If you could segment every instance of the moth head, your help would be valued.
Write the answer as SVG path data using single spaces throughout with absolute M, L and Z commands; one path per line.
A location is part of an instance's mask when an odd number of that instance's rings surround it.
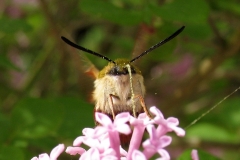
M 108 65 L 103 68 L 99 73 L 98 79 L 99 78 L 106 76 L 104 75 L 108 75 L 117 76 L 130 74 L 129 73 L 127 66 L 128 64 L 130 67 L 132 75 L 133 74 L 141 74 L 141 71 L 133 64 L 127 59 L 117 59 L 113 61 L 116 63 L 109 62 Z

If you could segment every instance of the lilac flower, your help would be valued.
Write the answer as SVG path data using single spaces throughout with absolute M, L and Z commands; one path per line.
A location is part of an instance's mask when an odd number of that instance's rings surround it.
M 65 147 L 64 148 L 64 144 L 60 144 L 54 148 L 53 149 L 50 154 L 50 156 L 47 154 L 46 153 L 40 154 L 38 158 L 36 157 L 34 157 L 30 160 L 57 160 L 58 156 L 63 152 Z
M 132 136 L 129 147 L 128 154 L 127 158 L 130 159 L 130 158 L 133 153 L 133 151 L 134 151 L 139 148 L 142 141 L 141 141 L 147 124 L 149 124 L 150 120 L 146 114 L 144 113 L 140 114 L 139 114 L 138 118 L 133 117 L 131 116 L 130 120 L 130 124 L 134 127 Z
M 157 152 L 162 156 L 162 158 L 167 160 L 171 158 L 170 157 L 167 151 L 164 149 L 163 148 L 167 146 L 171 143 L 172 140 L 170 136 L 162 135 L 164 136 L 159 136 L 157 133 L 157 131 L 153 125 L 149 125 L 147 128 L 147 130 L 149 134 L 150 138 L 146 140 L 143 144 L 144 150 L 143 152 L 147 158 L 149 158 L 154 154 Z
M 66 152 L 67 153 L 71 155 L 76 155 L 77 154 L 81 155 L 86 152 L 86 150 L 80 147 L 67 147 Z
M 192 160 L 199 160 L 198 154 L 197 150 L 193 149 L 191 153 Z
M 134 150 L 132 154 L 132 159 L 135 160 L 147 160 L 147 159 L 143 153 L 137 150 Z
M 73 143 L 73 147 L 67 147 L 66 152 L 71 155 L 80 155 L 80 160 L 96 159 L 97 160 L 109 160 L 107 159 L 116 160 L 145 160 L 150 158 L 157 153 L 160 157 L 156 160 L 170 160 L 170 156 L 165 148 L 172 142 L 172 138 L 166 134 L 173 131 L 179 136 L 184 136 L 185 132 L 182 128 L 178 127 L 178 119 L 172 117 L 165 119 L 163 115 L 160 110 L 155 107 L 151 107 L 150 110 L 155 117 L 151 119 L 144 113 L 141 114 L 136 118 L 132 116 L 127 112 L 119 113 L 115 118 L 113 122 L 108 116 L 102 113 L 95 113 L 95 119 L 100 125 L 94 128 L 87 128 L 83 129 L 83 135 L 76 138 Z M 46 153 L 39 156 L 39 158 L 35 157 L 31 160 L 55 160 L 64 149 L 63 145 L 59 145 L 56 150 L 55 147 L 49 157 Z M 127 135 L 131 133 L 132 131 L 132 136 L 129 145 L 128 150 L 124 150 L 120 144 L 120 139 L 119 134 L 123 134 Z M 146 130 L 149 134 L 149 138 L 142 143 L 143 135 Z M 192 160 L 198 160 L 197 152 L 193 150 L 192 155 Z M 82 148 L 82 144 L 89 146 Z
M 150 110 L 155 116 L 153 120 L 155 124 L 158 124 L 157 133 L 160 137 L 160 135 L 164 135 L 168 132 L 174 131 L 177 135 L 183 137 L 181 136 L 185 136 L 185 131 L 181 128 L 176 126 L 180 123 L 179 122 L 177 118 L 175 118 L 171 117 L 167 119 L 164 119 L 164 117 L 160 110 L 154 106 L 155 107 L 151 107 Z
M 129 125 L 125 124 L 129 121 L 130 115 L 128 112 L 124 112 L 117 115 L 115 118 L 113 124 L 110 118 L 104 114 L 95 112 L 95 118 L 97 122 L 98 122 L 103 126 L 98 126 L 96 129 L 96 130 L 98 134 L 100 129 L 101 130 L 108 132 L 110 143 L 111 148 L 115 150 L 117 158 L 119 159 L 120 157 L 120 142 L 119 133 L 126 134 L 130 134 L 131 132 Z M 101 131 L 100 132 L 101 134 Z
M 117 160 L 120 159 L 115 156 L 116 155 L 114 150 L 109 148 L 105 153 L 106 154 L 102 154 L 102 156 L 97 148 L 90 148 L 88 151 L 83 154 L 80 158 L 80 160 L 88 160 L 92 159 L 97 160 L 106 160 L 110 159 L 113 160 Z

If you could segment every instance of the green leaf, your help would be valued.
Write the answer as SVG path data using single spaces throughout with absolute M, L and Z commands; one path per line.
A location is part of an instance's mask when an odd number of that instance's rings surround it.
M 32 28 L 25 20 L 21 19 L 15 19 L 5 18 L 1 18 L 0 21 L 0 32 L 5 32 L 3 33 L 9 34 L 14 33 L 21 30 L 26 32 L 31 30 Z
M 220 159 L 204 151 L 198 149 L 197 152 L 198 152 L 198 156 L 200 160 L 220 160 Z M 192 160 L 191 155 L 192 150 L 187 150 L 183 152 L 178 158 L 178 160 Z
M 43 12 L 36 12 L 29 14 L 26 20 L 26 21 L 32 28 L 34 30 L 39 33 L 40 32 L 42 32 L 42 29 L 45 25 L 46 27 L 46 20 L 43 14 L 41 13 Z
M 233 14 L 240 15 L 240 7 L 239 2 L 237 2 L 226 0 L 222 0 L 220 1 L 216 1 L 216 6 L 218 6 L 221 10 L 225 10 L 229 12 L 232 12 Z
M 177 22 L 182 24 L 186 26 L 186 27 L 183 34 L 189 35 L 190 36 L 196 39 L 200 39 L 208 37 L 212 36 L 211 35 L 211 28 L 209 27 L 208 20 L 210 9 L 208 5 L 205 1 L 199 0 L 194 1 L 188 0 L 174 0 L 176 1 L 171 1 L 171 2 L 161 6 L 151 3 L 148 5 L 151 7 L 151 11 L 162 18 L 164 21 L 171 22 Z
M 148 55 L 148 58 L 152 60 L 151 61 L 159 62 L 160 61 L 172 61 L 174 59 L 174 55 L 172 54 L 174 51 L 176 47 L 177 42 L 176 40 L 172 40 L 171 43 L 166 44 L 162 46 L 160 47 L 162 48 L 157 49 L 154 51 L 152 51 L 152 53 Z
M 2 128 L 1 132 L 0 133 L 0 144 L 4 144 L 4 143 L 8 138 L 8 137 L 10 134 L 10 122 L 8 118 L 4 115 L 1 113 L 0 114 L 0 128 Z
M 88 103 L 84 102 L 78 98 L 70 97 L 63 97 L 61 98 L 57 98 L 56 100 L 60 103 L 61 103 L 64 108 L 64 112 L 65 116 L 64 117 L 63 122 L 58 132 L 61 133 L 62 136 L 70 138 L 75 138 L 78 136 L 82 135 L 82 129 L 84 128 L 91 127 L 95 127 L 93 115 L 93 105 L 92 105 Z
M 221 120 L 220 118 L 221 123 L 227 125 L 225 126 L 230 126 L 236 128 L 234 129 L 238 129 L 239 128 L 240 120 L 240 99 L 238 98 L 233 98 L 231 99 L 230 99 L 221 104 L 221 109 L 222 109 L 221 111 L 222 115 L 220 116 Z
M 207 23 L 201 24 L 196 24 L 192 23 L 194 24 L 183 24 L 187 26 L 186 27 L 184 31 L 184 35 L 185 34 L 195 39 L 199 39 L 200 40 L 205 39 L 212 36 L 212 32 L 210 27 Z
M 80 3 L 80 8 L 82 11 L 92 15 L 100 17 L 118 24 L 125 25 L 132 25 L 140 23 L 142 20 L 142 15 L 140 11 L 131 10 L 127 10 L 122 8 L 120 8 L 108 2 L 97 0 L 82 0 Z
M 199 139 L 211 142 L 220 142 L 235 143 L 239 143 L 240 141 L 240 140 L 237 134 L 232 133 L 226 129 L 222 127 L 219 127 L 215 125 L 207 123 L 198 123 L 200 124 L 196 124 L 190 127 L 187 131 L 186 137 L 189 138 L 199 138 Z
M 78 98 L 70 97 L 61 97 L 57 98 L 48 99 L 32 98 L 25 98 L 20 101 L 17 105 L 13 112 L 12 119 L 14 133 L 18 136 L 25 138 L 40 138 L 55 135 L 63 137 L 74 138 L 82 134 L 82 129 L 88 127 L 94 127 L 93 116 L 93 105 L 91 105 L 82 101 Z
M 195 24 L 206 23 L 209 15 L 210 9 L 206 1 L 198 0 L 193 1 L 191 0 L 174 0 L 167 4 L 160 6 L 153 4 L 151 5 L 152 11 L 158 15 L 162 18 L 169 21 L 177 21 L 190 24 Z
M 8 69 L 13 69 L 19 71 L 21 70 L 13 64 L 6 56 L 2 55 L 0 55 L 0 66 L 1 66 Z
M 57 101 L 53 99 L 48 99 L 28 98 L 24 98 L 18 103 L 13 111 L 12 118 L 12 126 L 15 134 L 18 136 L 26 138 L 34 138 L 41 137 L 52 134 L 53 133 L 57 130 L 62 122 L 63 118 L 64 111 L 62 105 Z
M 1 146 L 0 149 L 0 160 L 25 160 L 25 158 L 24 154 L 21 149 L 20 149 L 16 147 L 10 146 Z

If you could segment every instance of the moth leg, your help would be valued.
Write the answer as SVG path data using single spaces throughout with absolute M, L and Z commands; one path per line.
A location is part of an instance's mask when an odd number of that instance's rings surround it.
M 150 113 L 148 109 L 145 104 L 145 102 L 142 96 L 140 95 L 135 95 L 134 99 L 135 98 L 138 98 L 140 101 L 142 107 L 144 111 L 150 119 L 153 119 L 153 117 Z
M 114 121 L 115 118 L 115 114 L 113 108 L 113 99 L 112 99 L 114 95 L 113 94 L 109 94 L 110 99 L 111 103 L 110 108 L 112 113 L 113 119 Z

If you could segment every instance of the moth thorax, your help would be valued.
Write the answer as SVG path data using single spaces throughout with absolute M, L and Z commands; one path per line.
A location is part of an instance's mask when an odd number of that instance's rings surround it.
M 133 114 L 133 108 L 136 108 L 137 112 L 140 112 L 141 108 L 142 108 L 139 99 L 137 98 L 134 99 L 134 104 L 133 104 L 132 98 L 134 98 L 133 94 L 134 95 L 144 98 L 145 92 L 145 88 L 142 75 L 138 74 L 133 74 L 132 76 L 132 80 L 130 80 L 130 76 L 128 75 L 120 75 L 116 76 L 110 75 L 105 75 L 104 77 L 96 79 L 94 83 L 95 83 L 95 89 L 93 95 L 93 97 L 96 103 L 95 104 L 96 110 L 99 110 L 105 113 L 112 113 L 112 109 L 115 113 L 126 112 L 132 112 Z M 135 105 L 137 107 L 132 107 Z

